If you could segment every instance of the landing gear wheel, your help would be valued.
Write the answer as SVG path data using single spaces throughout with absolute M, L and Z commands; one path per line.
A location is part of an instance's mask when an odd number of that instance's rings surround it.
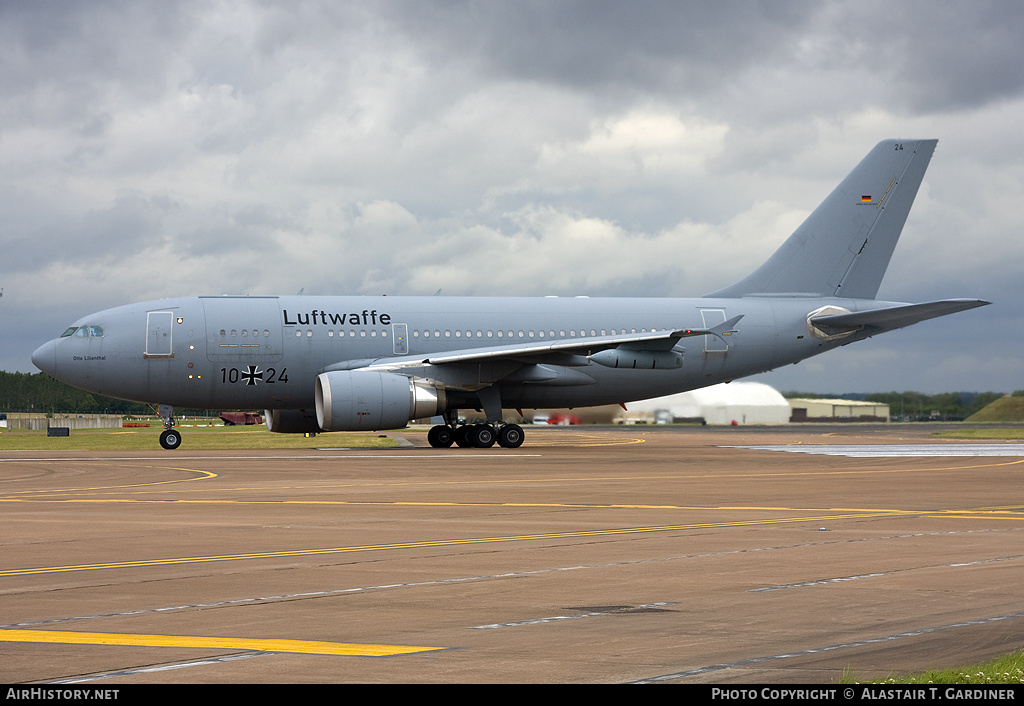
M 176 431 L 172 429 L 168 429 L 163 432 L 160 437 L 160 443 L 163 448 L 169 450 L 177 449 L 180 445 L 182 440 L 181 435 Z
M 472 445 L 478 448 L 488 448 L 493 446 L 497 440 L 497 436 L 493 427 L 489 424 L 479 424 L 474 426 L 469 435 Z
M 454 433 L 454 443 L 461 448 L 466 448 L 474 446 L 473 442 L 470 438 L 470 433 L 474 428 L 470 425 L 464 425 L 457 427 Z
M 451 446 L 455 441 L 455 434 L 451 428 L 446 425 L 436 425 L 429 430 L 427 439 L 431 447 L 438 448 L 446 448 Z
M 500 446 L 504 448 L 517 448 L 521 446 L 524 440 L 524 434 L 523 430 L 519 425 L 513 424 L 507 424 L 502 427 L 498 433 L 497 441 Z

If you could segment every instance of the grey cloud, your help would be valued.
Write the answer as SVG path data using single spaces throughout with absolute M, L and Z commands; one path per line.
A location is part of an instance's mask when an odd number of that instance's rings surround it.
M 717 86 L 722 75 L 773 53 L 779 45 L 785 45 L 801 30 L 813 2 L 725 3 L 656 1 L 640 3 L 581 0 L 555 3 L 539 1 L 504 3 L 468 2 L 444 3 L 402 3 L 402 11 L 394 20 L 410 35 L 419 36 L 439 61 L 445 56 L 474 61 L 490 74 L 519 80 L 548 82 L 589 90 L 605 85 L 634 90 L 658 87 L 705 89 Z
M 987 103 L 1021 95 L 1024 84 L 1024 74 L 1019 70 L 1024 63 L 1024 6 L 1011 2 L 990 1 L 966 3 L 937 3 L 923 2 L 897 5 L 894 20 L 884 31 L 883 40 L 901 44 L 900 63 L 892 73 L 898 76 L 901 69 L 907 71 L 902 82 L 910 96 L 911 103 L 917 111 L 970 109 Z
M 0 272 L 9 275 L 20 272 L 40 270 L 49 264 L 58 261 L 96 265 L 114 263 L 150 247 L 165 236 L 161 226 L 166 215 L 177 207 L 166 199 L 149 197 L 135 192 L 125 191 L 118 195 L 110 206 L 77 215 L 61 212 L 48 214 L 46 225 L 30 226 L 31 220 L 24 216 L 27 225 L 22 229 L 4 230 L 0 235 L 0 244 L 6 255 L 0 264 Z M 33 207 L 42 207 L 37 201 Z
M 188 18 L 175 3 L 161 3 L 150 6 L 127 2 L 111 3 L 71 3 L 42 1 L 30 3 L 3 3 L 0 7 L 0 60 L 5 68 L 0 74 L 4 98 L 0 103 L 5 119 L 38 120 L 54 118 L 88 120 L 88 111 L 97 97 L 104 96 L 113 88 L 152 98 L 164 89 L 165 71 L 188 24 Z
M 31 345 L 88 311 L 143 298 L 206 293 L 380 293 L 519 294 L 698 295 L 736 280 L 771 251 L 878 139 L 899 135 L 941 138 L 940 146 L 882 291 L 895 299 L 976 296 L 1002 302 L 1019 300 L 1020 187 L 1021 15 L 1015 3 L 835 2 L 428 2 L 368 2 L 0 3 L 0 278 L 3 325 L 20 327 L 0 350 L 0 368 L 28 370 Z M 922 324 L 897 341 L 927 347 L 937 359 L 928 385 L 986 340 L 984 367 L 1004 359 L 1009 378 L 1024 346 L 1017 319 L 993 341 L 991 307 L 950 319 L 960 336 L 951 341 Z M 882 341 L 864 359 L 881 361 L 895 345 Z M 828 373 L 807 365 L 804 379 L 822 381 Z M 592 238 L 573 251 L 572 237 Z

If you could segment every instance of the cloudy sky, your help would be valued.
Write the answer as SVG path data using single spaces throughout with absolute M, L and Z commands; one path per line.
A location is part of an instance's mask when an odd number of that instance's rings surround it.
M 515 1 L 183 2 L 2 2 L 0 10 L 0 370 L 35 371 L 28 357 L 35 347 L 91 311 L 139 300 L 198 294 L 328 294 L 698 296 L 730 284 L 761 263 L 877 141 L 888 137 L 938 138 L 940 142 L 879 296 L 904 302 L 953 297 L 984 298 L 995 305 L 906 328 L 758 378 L 781 389 L 824 392 L 1024 390 L 1024 136 L 1024 3 L 983 1 L 691 2 Z

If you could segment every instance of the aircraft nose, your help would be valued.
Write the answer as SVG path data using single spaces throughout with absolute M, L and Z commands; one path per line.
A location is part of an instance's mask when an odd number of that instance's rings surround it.
M 56 377 L 56 341 L 50 340 L 35 350 L 31 357 L 32 363 L 39 369 L 52 377 Z

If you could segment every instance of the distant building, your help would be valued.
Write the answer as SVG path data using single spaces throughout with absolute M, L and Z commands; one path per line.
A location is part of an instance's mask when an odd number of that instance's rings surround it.
M 864 421 L 889 422 L 890 410 L 889 405 L 880 403 L 864 401 L 835 399 L 812 399 L 793 398 L 787 401 L 792 411 L 790 422 L 845 422 Z
M 258 425 L 263 424 L 263 418 L 258 412 L 221 412 L 218 417 L 226 423 L 224 424 L 230 426 L 237 425 Z
M 616 420 L 620 423 L 673 423 L 700 421 L 715 425 L 773 425 L 789 423 L 791 414 L 790 406 L 780 393 L 766 384 L 754 382 L 733 382 L 715 385 L 670 396 L 628 403 L 628 412 L 620 412 Z

